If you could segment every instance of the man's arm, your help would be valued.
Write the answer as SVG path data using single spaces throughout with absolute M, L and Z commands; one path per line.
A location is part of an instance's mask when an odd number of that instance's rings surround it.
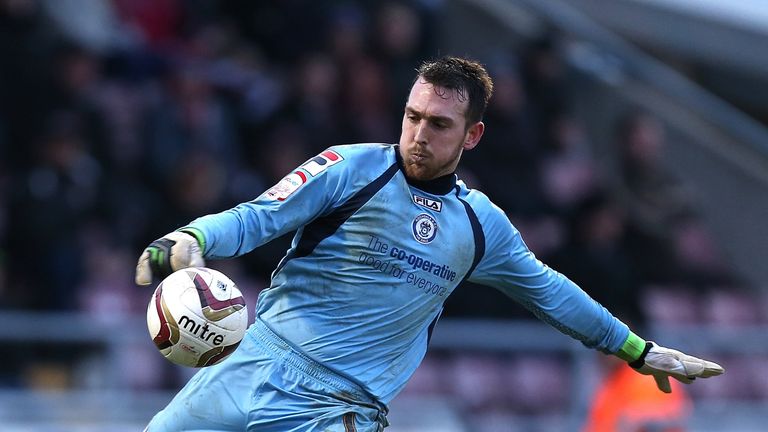
M 203 216 L 151 243 L 142 253 L 137 264 L 135 280 L 138 285 L 149 285 L 154 278 L 163 278 L 174 271 L 188 267 L 205 265 L 204 258 L 213 259 L 228 258 L 242 255 L 286 233 L 295 230 L 326 210 L 341 198 L 344 192 L 343 181 L 339 168 L 343 166 L 344 157 L 329 149 L 290 172 L 274 186 L 252 201 L 245 202 L 222 212 Z M 334 155 L 338 162 L 316 167 L 317 159 L 327 158 L 326 154 Z
M 153 278 L 161 278 L 181 268 L 204 265 L 204 259 L 230 258 L 242 255 L 284 234 L 295 230 L 344 201 L 360 187 L 368 183 L 368 177 L 380 175 L 376 169 L 385 169 L 388 165 L 381 162 L 390 146 L 369 144 L 331 147 L 290 172 L 274 186 L 263 193 L 257 198 L 216 214 L 205 215 L 151 243 L 140 256 L 136 271 L 136 284 L 149 285 Z
M 481 222 L 486 237 L 487 253 L 468 280 L 495 287 L 516 300 L 532 312 L 538 318 L 588 346 L 619 357 L 626 361 L 640 373 L 653 376 L 660 390 L 670 393 L 669 376 L 689 384 L 696 378 L 705 378 L 721 374 L 725 371 L 720 365 L 679 352 L 642 339 L 568 278 L 540 262 L 526 246 L 519 233 L 500 210 L 492 209 Z

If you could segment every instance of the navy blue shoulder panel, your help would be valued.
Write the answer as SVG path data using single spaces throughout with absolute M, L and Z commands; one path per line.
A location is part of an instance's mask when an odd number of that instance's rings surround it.
M 465 207 L 473 233 L 475 248 L 474 258 L 471 266 L 465 275 L 461 282 L 464 282 L 472 273 L 484 255 L 486 246 L 485 241 L 485 236 L 478 218 L 475 212 L 469 204 L 469 203 L 459 197 L 460 188 L 458 186 L 455 188 L 457 197 Z
M 361 189 L 335 210 L 328 214 L 317 218 L 305 227 L 302 236 L 297 245 L 294 254 L 289 258 L 303 257 L 309 255 L 322 240 L 334 234 L 341 225 L 358 210 L 364 205 L 382 188 L 388 183 L 399 169 L 398 165 L 395 163 L 377 178 Z

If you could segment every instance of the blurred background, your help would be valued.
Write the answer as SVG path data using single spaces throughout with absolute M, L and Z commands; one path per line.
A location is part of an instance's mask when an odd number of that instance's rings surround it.
M 134 262 L 147 243 L 203 214 L 220 211 L 259 195 L 293 168 L 330 145 L 358 142 L 397 142 L 404 101 L 420 60 L 445 54 L 468 55 L 486 64 L 497 86 L 485 119 L 487 131 L 478 150 L 465 153 L 459 175 L 471 186 L 482 189 L 506 212 L 540 259 L 563 272 L 645 337 L 720 362 L 728 374 L 661 395 L 650 378 L 626 373 L 626 367 L 561 335 L 491 288 L 467 284 L 449 299 L 423 365 L 391 408 L 390 431 L 762 431 L 768 418 L 768 283 L 768 128 L 768 3 L 761 0 L 416 0 L 412 1 L 0 0 L 0 407 L 3 431 L 139 431 L 193 373 L 161 358 L 148 336 L 144 317 L 151 290 L 133 285 Z M 286 236 L 241 258 L 208 263 L 233 277 L 252 304 L 290 242 Z

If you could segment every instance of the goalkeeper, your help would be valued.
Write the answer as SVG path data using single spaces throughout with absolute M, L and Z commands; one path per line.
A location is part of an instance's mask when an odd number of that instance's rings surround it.
M 479 191 L 468 188 L 454 173 L 463 152 L 477 147 L 485 128 L 482 118 L 492 91 L 492 82 L 483 66 L 466 58 L 446 57 L 421 64 L 405 105 L 399 144 L 358 144 L 332 147 L 304 163 L 254 200 L 217 214 L 203 216 L 152 243 L 139 257 L 135 281 L 142 286 L 183 267 L 204 265 L 205 260 L 238 257 L 288 232 L 297 230 L 291 246 L 272 274 L 271 285 L 260 294 L 254 321 L 236 352 L 217 365 L 201 369 L 147 427 L 149 431 L 215 430 L 220 431 L 379 431 L 386 427 L 387 404 L 400 392 L 425 355 L 430 334 L 449 295 L 464 280 L 495 287 L 530 310 L 536 317 L 589 347 L 620 357 L 641 373 L 653 376 L 661 391 L 670 392 L 669 377 L 687 382 L 724 373 L 720 365 L 645 341 L 563 275 L 543 264 L 532 254 L 506 215 Z

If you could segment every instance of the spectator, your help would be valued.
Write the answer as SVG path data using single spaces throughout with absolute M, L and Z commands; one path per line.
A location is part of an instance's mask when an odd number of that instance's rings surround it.
M 625 317 L 641 328 L 645 323 L 645 318 L 640 306 L 642 280 L 626 244 L 627 220 L 624 212 L 607 194 L 598 192 L 582 202 L 571 221 L 571 238 L 567 244 L 552 260 L 553 267 L 557 268 L 579 285 L 584 287 L 593 298 L 620 316 Z
M 26 290 L 14 290 L 14 295 L 23 307 L 38 309 L 71 309 L 76 307 L 72 290 L 83 277 L 82 259 L 78 233 L 87 225 L 87 220 L 96 210 L 99 185 L 104 174 L 100 164 L 87 149 L 89 146 L 82 131 L 82 118 L 70 112 L 61 112 L 55 117 L 42 136 L 37 161 L 22 178 L 12 202 L 11 220 L 9 224 L 9 249 L 14 251 L 10 267 L 16 269 L 11 278 L 11 284 L 32 287 Z
M 626 114 L 618 120 L 615 131 L 619 153 L 619 175 L 617 189 L 619 196 L 628 210 L 644 230 L 663 236 L 669 236 L 668 229 L 677 216 L 694 211 L 690 193 L 679 179 L 665 166 L 663 160 L 666 144 L 665 130 L 659 120 L 648 113 L 640 111 L 633 111 Z
M 582 432 L 682 432 L 686 430 L 686 423 L 691 411 L 692 403 L 686 389 L 677 382 L 672 382 L 672 393 L 660 393 L 650 377 L 639 375 L 625 364 L 609 358 L 601 359 L 605 367 L 606 375 L 599 385 L 589 407 L 588 416 Z

